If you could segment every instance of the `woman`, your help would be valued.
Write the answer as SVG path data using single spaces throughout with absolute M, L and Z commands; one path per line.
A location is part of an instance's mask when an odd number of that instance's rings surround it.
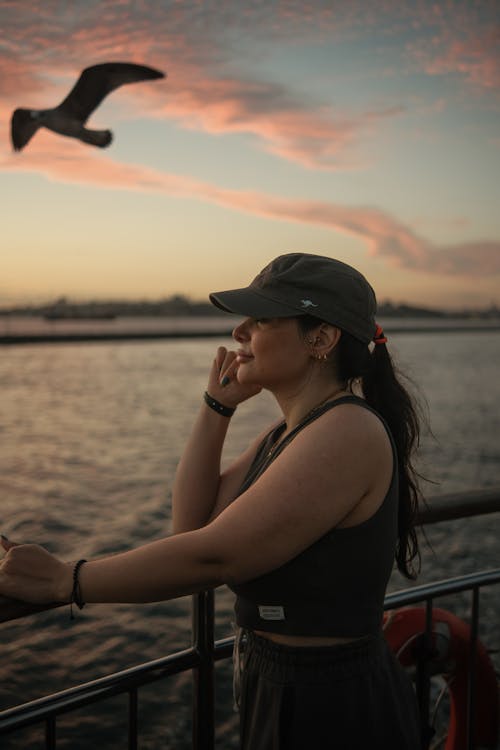
M 218 349 L 198 418 L 177 470 L 173 493 L 173 535 L 127 552 L 74 566 L 60 561 L 36 545 L 10 546 L 0 568 L 0 593 L 34 602 L 144 602 L 168 599 L 227 583 L 236 593 L 237 624 L 247 637 L 241 687 L 241 747 L 245 750 L 284 750 L 377 747 L 412 750 L 420 747 L 414 695 L 410 684 L 386 645 L 381 633 L 383 597 L 394 560 L 405 575 L 412 576 L 411 563 L 419 553 L 413 528 L 418 492 L 410 458 L 419 427 L 410 398 L 394 374 L 383 331 L 375 324 L 375 293 L 362 275 L 346 264 L 321 256 L 295 253 L 277 257 L 246 288 L 211 294 L 211 302 L 223 309 L 246 317 L 233 331 L 238 350 Z M 228 470 L 221 473 L 220 460 L 229 420 L 238 404 L 266 389 L 276 397 L 284 419 L 253 442 Z

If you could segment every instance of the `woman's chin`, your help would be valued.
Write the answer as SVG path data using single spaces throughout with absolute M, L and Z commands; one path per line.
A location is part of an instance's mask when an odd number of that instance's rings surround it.
M 242 385 L 249 386 L 260 386 L 261 384 L 256 379 L 245 365 L 241 365 L 238 369 L 236 375 L 236 381 Z

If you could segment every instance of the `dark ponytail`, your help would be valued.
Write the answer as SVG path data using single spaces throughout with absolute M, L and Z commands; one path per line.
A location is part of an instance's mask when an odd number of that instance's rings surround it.
M 398 541 L 396 549 L 396 560 L 398 568 L 402 574 L 409 578 L 415 578 L 419 569 L 420 559 L 415 523 L 420 497 L 420 491 L 418 485 L 418 475 L 413 465 L 413 454 L 419 443 L 420 431 L 420 422 L 416 404 L 401 382 L 401 375 L 397 372 L 389 352 L 385 344 L 376 344 L 371 352 L 367 346 L 344 331 L 341 336 L 337 364 L 340 378 L 352 386 L 353 379 L 361 377 L 361 386 L 367 403 L 379 413 L 387 423 L 395 442 L 398 462 L 399 487 Z
M 399 484 L 398 539 L 395 556 L 398 569 L 407 578 L 414 579 L 419 571 L 420 559 L 415 523 L 419 505 L 422 498 L 418 482 L 419 476 L 413 464 L 413 454 L 419 443 L 420 431 L 420 411 L 416 402 L 401 382 L 402 376 L 397 370 L 384 343 L 374 345 L 373 349 L 343 330 L 341 337 L 335 350 L 336 356 L 333 361 L 337 378 L 351 391 L 359 384 L 368 405 L 380 414 L 386 422 L 394 439 L 397 453 Z M 300 329 L 306 333 L 321 324 L 320 320 L 308 316 L 298 317 Z

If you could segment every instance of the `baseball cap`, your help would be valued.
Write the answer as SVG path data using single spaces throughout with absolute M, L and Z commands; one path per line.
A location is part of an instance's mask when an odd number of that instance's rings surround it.
M 376 298 L 373 289 L 362 274 L 349 265 L 329 257 L 305 253 L 289 253 L 277 257 L 266 266 L 247 287 L 225 291 L 211 293 L 208 298 L 216 306 L 225 311 L 255 318 L 278 317 L 294 317 L 298 315 L 310 315 L 343 329 L 366 344 L 373 339 L 375 331 Z

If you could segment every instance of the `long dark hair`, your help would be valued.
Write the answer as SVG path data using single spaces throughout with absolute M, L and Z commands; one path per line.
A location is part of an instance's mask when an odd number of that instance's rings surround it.
M 360 385 L 366 403 L 381 415 L 388 425 L 395 443 L 397 455 L 399 482 L 398 539 L 395 556 L 398 569 L 406 578 L 415 579 L 420 567 L 420 556 L 415 524 L 419 505 L 423 500 L 419 486 L 419 475 L 413 464 L 413 454 L 419 443 L 421 421 L 423 417 L 421 406 L 403 385 L 401 381 L 404 376 L 397 369 L 385 344 L 376 344 L 371 351 L 369 346 L 342 330 L 339 342 L 335 348 L 333 360 L 336 376 L 352 392 L 356 382 Z M 296 319 L 304 336 L 323 322 L 312 316 L 300 316 Z

